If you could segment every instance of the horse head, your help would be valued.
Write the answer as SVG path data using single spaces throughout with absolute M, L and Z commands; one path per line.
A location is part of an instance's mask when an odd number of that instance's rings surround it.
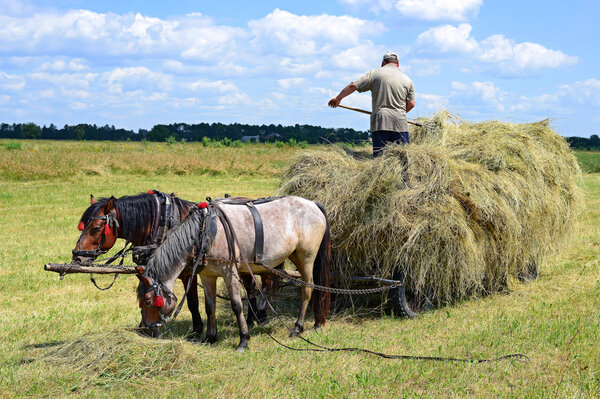
M 152 337 L 158 337 L 160 333 L 160 329 L 164 326 L 173 312 L 177 303 L 177 298 L 163 283 L 158 280 L 142 274 L 142 268 L 139 268 L 136 275 L 140 281 L 137 289 L 139 305 L 141 312 L 141 321 L 139 326 L 142 333 Z
M 115 197 L 111 197 L 107 200 L 96 201 L 92 194 L 90 200 L 91 204 L 82 215 L 78 228 L 81 232 L 80 236 L 73 251 L 72 261 L 75 263 L 87 263 L 92 262 L 95 258 L 111 249 L 116 241 L 118 233 L 118 227 L 117 216 L 115 206 Z

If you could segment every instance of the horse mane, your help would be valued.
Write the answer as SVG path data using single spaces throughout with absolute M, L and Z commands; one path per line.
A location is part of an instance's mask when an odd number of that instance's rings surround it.
M 155 280 L 165 281 L 173 277 L 174 269 L 187 260 L 192 251 L 197 239 L 201 233 L 202 227 L 202 219 L 199 211 L 191 211 L 180 225 L 169 231 L 165 240 L 157 249 L 146 265 L 143 275 L 147 276 Z M 143 288 L 138 287 L 138 296 L 140 296 L 140 289 L 142 290 L 141 294 L 143 297 Z
M 125 237 L 133 237 L 141 231 L 146 231 L 153 221 L 152 219 L 159 211 L 159 207 L 152 194 L 142 193 L 137 195 L 115 198 L 115 207 L 120 220 L 120 227 L 122 232 Z M 96 203 L 91 205 L 84 213 L 80 221 L 86 224 L 92 218 L 96 216 L 110 199 L 103 197 L 98 199 Z M 174 196 L 174 203 L 183 219 L 193 204 L 193 202 L 187 201 Z

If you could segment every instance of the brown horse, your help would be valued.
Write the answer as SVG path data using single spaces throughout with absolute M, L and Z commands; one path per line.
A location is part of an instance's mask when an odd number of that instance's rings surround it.
M 255 260 L 255 223 L 248 207 L 229 203 L 219 200 L 211 203 L 207 209 L 194 208 L 180 225 L 172 231 L 150 260 L 142 274 L 139 274 L 138 298 L 142 313 L 141 325 L 151 336 L 157 336 L 160 329 L 174 311 L 177 301 L 173 291 L 174 282 L 178 275 L 197 260 L 202 259 L 200 275 L 204 286 L 207 321 L 206 342 L 215 342 L 217 337 L 215 306 L 217 277 L 223 277 L 231 299 L 231 305 L 238 323 L 240 339 L 238 350 L 246 349 L 249 336 L 247 324 L 243 317 L 239 282 L 241 273 L 248 273 L 247 264 L 254 273 L 263 273 L 268 270 L 263 266 L 274 267 L 281 264 L 287 257 L 295 265 L 307 286 L 302 287 L 302 302 L 293 333 L 298 334 L 303 330 L 305 315 L 313 290 L 310 283 L 329 286 L 330 234 L 325 210 L 319 205 L 304 198 L 289 196 L 254 205 L 261 215 L 264 235 L 264 249 L 261 263 Z M 315 291 L 313 306 L 316 327 L 323 325 L 330 306 L 330 294 L 320 291 Z
M 103 198 L 96 199 L 91 195 L 91 204 L 85 211 L 80 219 L 79 228 L 81 234 L 73 252 L 73 263 L 90 263 L 98 256 L 110 250 L 118 238 L 124 239 L 134 245 L 134 261 L 139 264 L 145 264 L 150 256 L 163 241 L 168 230 L 178 225 L 187 215 L 194 203 L 174 196 L 152 190 L 145 194 L 130 196 Z M 199 306 L 197 284 L 197 277 L 185 273 L 179 276 L 185 288 L 191 284 L 186 297 L 193 322 L 193 339 L 199 339 L 202 335 L 204 327 L 199 311 Z

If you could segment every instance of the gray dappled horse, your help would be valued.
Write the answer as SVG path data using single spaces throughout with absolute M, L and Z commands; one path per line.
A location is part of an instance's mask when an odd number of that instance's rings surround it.
M 303 282 L 329 286 L 330 235 L 326 213 L 321 205 L 300 197 L 288 196 L 254 204 L 262 219 L 264 235 L 264 247 L 261 265 L 254 260 L 256 228 L 249 208 L 221 200 L 214 201 L 205 209 L 195 208 L 177 228 L 173 229 L 148 263 L 143 273 L 139 275 L 138 297 L 142 315 L 140 327 L 152 336 L 156 336 L 175 308 L 177 300 L 173 292 L 174 282 L 183 270 L 190 267 L 198 256 L 202 257 L 200 276 L 204 287 L 207 318 L 206 342 L 215 342 L 217 337 L 215 310 L 217 277 L 223 277 L 231 300 L 231 306 L 238 322 L 240 341 L 237 350 L 246 349 L 249 336 L 247 324 L 243 316 L 239 272 L 247 273 L 245 259 L 254 274 L 267 272 L 264 266 L 276 267 L 288 258 L 296 266 Z M 316 328 L 324 324 L 330 305 L 330 293 L 314 290 L 310 287 L 303 285 L 301 306 L 293 334 L 303 332 L 305 316 L 311 296 Z M 224 214 L 236 238 L 228 237 L 229 228 L 217 214 Z M 203 248 L 199 240 L 204 234 L 207 238 Z M 232 261 L 231 245 L 237 264 Z

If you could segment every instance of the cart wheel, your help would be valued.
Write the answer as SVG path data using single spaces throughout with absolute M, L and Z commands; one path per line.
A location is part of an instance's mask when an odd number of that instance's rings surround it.
M 391 305 L 391 309 L 395 316 L 407 318 L 413 318 L 417 317 L 418 313 L 413 303 L 411 305 L 411 301 L 407 300 L 405 285 L 402 285 L 393 289 L 388 292 L 388 300 Z M 404 281 L 404 276 L 402 272 L 396 271 L 393 276 L 394 280 Z
M 528 265 L 527 267 L 527 271 L 523 272 L 520 272 L 517 277 L 518 277 L 519 281 L 523 283 L 527 283 L 537 279 L 538 275 L 537 263 L 535 260 L 531 260 Z

